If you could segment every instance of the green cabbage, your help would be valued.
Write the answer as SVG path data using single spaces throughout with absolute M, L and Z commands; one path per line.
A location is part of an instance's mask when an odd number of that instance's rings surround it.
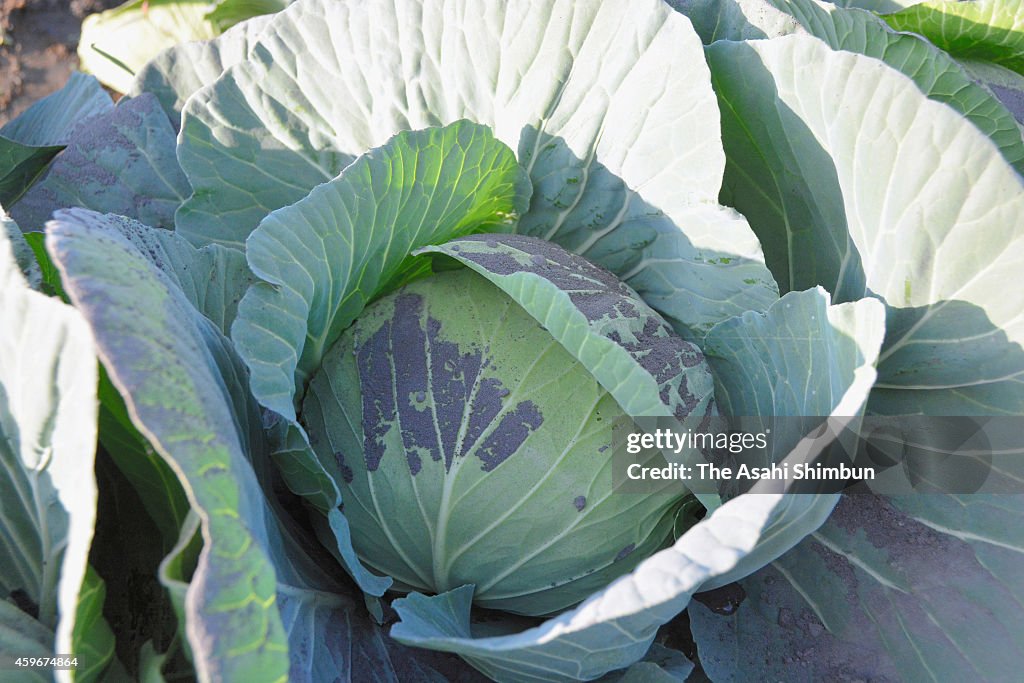
M 340 483 L 356 550 L 368 567 L 394 578 L 403 589 L 440 593 L 467 584 L 475 584 L 474 601 L 481 606 L 526 614 L 551 614 L 572 605 L 627 571 L 667 542 L 684 487 L 674 496 L 612 494 L 613 428 L 629 418 L 590 372 L 513 300 L 474 272 L 464 269 L 419 280 L 369 306 L 326 355 L 320 371 L 313 378 L 302 413 L 320 458 Z

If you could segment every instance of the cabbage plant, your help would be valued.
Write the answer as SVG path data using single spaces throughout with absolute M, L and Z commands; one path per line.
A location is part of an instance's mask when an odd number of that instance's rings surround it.
M 1024 601 L 1020 496 L 989 494 L 883 496 L 687 491 L 641 495 L 614 491 L 614 425 L 655 417 L 702 423 L 714 418 L 1020 416 L 1024 411 L 1024 293 L 1014 286 L 1024 239 L 1018 33 L 1004 26 L 1016 3 L 980 0 L 978 12 L 931 3 L 884 14 L 802 0 L 635 1 L 298 0 L 279 12 L 241 23 L 210 41 L 173 46 L 142 67 L 115 106 L 92 79 L 80 77 L 0 131 L 4 237 L 0 245 L 0 441 L 3 529 L 0 565 L 2 655 L 81 654 L 81 667 L 54 673 L 63 680 L 194 675 L 200 680 L 658 680 L 1015 678 Z M 775 431 L 767 455 L 780 463 L 807 448 L 802 429 Z M 150 601 L 136 600 L 132 587 L 148 580 Z

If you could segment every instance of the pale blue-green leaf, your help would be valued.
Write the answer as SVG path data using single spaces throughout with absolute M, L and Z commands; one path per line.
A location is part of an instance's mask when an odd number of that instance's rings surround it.
M 699 606 L 691 609 L 691 623 L 704 668 L 715 681 L 744 681 L 752 677 L 789 678 L 796 664 L 809 681 L 834 676 L 837 671 L 866 680 L 1015 680 L 1019 673 L 1018 643 L 1024 631 L 1024 580 L 1020 571 L 1024 542 L 1017 520 L 1024 511 L 1018 496 L 1002 495 L 928 495 L 903 496 L 888 500 L 866 495 L 846 496 L 824 527 L 769 567 L 741 582 L 749 596 L 733 616 L 716 615 Z M 788 658 L 777 656 L 782 652 L 794 653 Z
M 108 214 L 97 220 L 107 227 L 118 232 L 179 287 L 192 306 L 214 323 L 222 333 L 227 334 L 236 317 L 239 301 L 256 278 L 249 269 L 244 252 L 215 245 L 197 248 L 173 231 L 156 229 L 127 217 Z
M 139 495 L 143 506 L 160 531 L 166 548 L 176 539 L 189 507 L 184 491 L 179 484 L 176 475 L 133 425 L 120 395 L 101 366 L 97 394 L 100 404 L 98 427 L 100 444 Z M 26 234 L 25 239 L 30 246 L 40 267 L 43 281 L 42 291 L 67 301 L 59 272 L 52 262 L 45 246 L 45 234 L 35 232 Z M 116 225 L 122 222 L 133 223 L 129 218 L 107 216 Z M 173 236 L 171 232 L 165 230 L 147 229 L 158 235 Z M 119 499 L 118 494 L 107 499 Z
M 913 79 L 923 93 L 931 99 L 945 103 L 958 112 L 993 140 L 1007 160 L 1019 171 L 1024 170 L 1024 145 L 1020 129 L 1011 112 L 990 92 L 976 83 L 965 69 L 947 54 L 918 36 L 893 31 L 886 23 L 873 14 L 857 9 L 848 10 L 815 0 L 773 0 L 778 7 L 793 15 L 810 34 L 823 40 L 833 49 L 854 52 L 879 59 Z
M 114 106 L 111 99 L 94 77 L 73 71 L 63 88 L 37 101 L 17 117 L 0 128 L 0 136 L 24 145 L 43 147 L 67 144 L 74 128 L 82 121 L 94 115 L 108 112 Z
M 550 333 L 555 340 L 580 362 L 630 416 L 666 416 L 704 418 L 715 413 L 711 372 L 699 349 L 674 334 L 665 322 L 637 294 L 607 271 L 551 243 L 521 235 L 476 235 L 421 249 L 416 253 L 445 255 L 469 267 L 506 293 Z
M 118 7 L 87 16 L 82 23 L 78 52 L 81 69 L 94 75 L 107 86 L 125 94 L 131 86 L 134 74 L 161 51 L 178 43 L 212 38 L 219 33 L 214 23 L 205 18 L 210 6 L 208 0 L 129 0 Z
M 650 223 L 624 225 L 617 234 L 623 241 L 617 247 L 611 239 L 606 243 L 612 248 L 605 254 L 590 253 L 589 257 L 611 270 L 665 318 L 679 335 L 688 340 L 699 344 L 709 329 L 719 322 L 749 310 L 764 310 L 778 299 L 778 286 L 765 265 L 760 243 L 753 237 L 745 218 L 727 207 L 707 205 L 689 210 L 678 225 L 663 224 L 652 238 Z M 647 244 L 640 253 L 633 253 L 635 244 Z
M 121 103 L 110 113 L 85 122 L 73 131 L 64 150 L 56 157 L 43 178 L 31 188 L 12 209 L 11 214 L 27 230 L 41 230 L 54 211 L 61 208 L 80 207 L 132 217 L 154 226 L 173 230 L 174 212 L 191 190 L 176 160 L 174 132 L 154 96 L 144 94 Z
M 785 295 L 765 313 L 750 312 L 719 324 L 708 335 L 704 348 L 717 380 L 716 396 L 723 413 L 733 416 L 851 416 L 857 413 L 859 403 L 867 394 L 876 375 L 873 365 L 877 358 L 884 333 L 883 306 L 875 300 L 864 300 L 850 304 L 831 305 L 831 296 L 821 288 Z M 772 460 L 785 456 L 785 448 L 793 444 L 785 439 L 772 445 Z
M 1024 413 L 1024 315 L 1024 290 L 1008 285 L 1024 265 L 1024 183 L 990 139 L 949 106 L 928 99 L 911 79 L 878 60 L 846 52 L 835 52 L 813 37 L 791 36 L 769 41 L 721 42 L 706 48 L 723 106 L 723 132 L 730 161 L 722 196 L 745 214 L 765 244 L 766 259 L 784 291 L 823 284 L 839 302 L 874 295 L 887 303 L 887 335 L 871 410 L 884 413 L 977 414 Z
M 875 365 L 885 331 L 884 307 L 871 299 L 831 306 L 831 297 L 821 288 L 785 295 L 764 314 L 750 312 L 716 326 L 708 336 L 704 349 L 716 377 L 716 397 L 724 414 L 737 417 L 765 416 L 763 426 L 772 429 L 768 458 L 773 462 L 806 462 L 815 458 L 815 451 L 806 451 L 798 442 L 816 426 L 813 421 L 828 416 L 848 419 L 862 415 L 876 376 Z M 786 551 L 823 523 L 839 497 L 834 494 L 801 494 L 786 496 L 775 526 L 766 532 L 756 551 L 744 559 L 733 573 L 708 581 L 707 589 L 717 587 L 748 574 Z M 771 421 L 771 417 L 806 417 L 812 421 Z M 829 443 L 815 443 L 812 447 L 821 452 Z M 743 429 L 755 429 L 749 420 Z
M 30 289 L 16 264 L 10 242 L 0 234 L 0 521 L 0 594 L 18 597 L 49 632 L 50 654 L 78 652 L 74 632 L 76 610 L 86 572 L 96 513 L 96 489 L 93 467 L 96 436 L 96 398 L 97 362 L 91 335 L 81 316 L 65 304 Z M 56 674 L 61 681 L 72 680 L 68 670 Z
M 525 1 L 406 0 L 345 3 L 308 0 L 272 16 L 247 58 L 197 94 L 185 111 L 179 156 L 195 192 L 177 214 L 178 227 L 191 241 L 240 245 L 266 214 L 303 198 L 314 187 L 333 178 L 360 153 L 380 145 L 396 132 L 468 119 L 492 127 L 496 137 L 515 150 L 535 189 L 518 231 L 549 239 L 604 266 L 666 303 L 694 291 L 702 305 L 665 311 L 683 335 L 697 340 L 714 322 L 753 308 L 763 309 L 776 295 L 756 241 L 740 217 L 715 211 L 724 160 L 719 141 L 719 117 L 699 43 L 687 19 L 660 2 L 615 0 L 582 5 L 568 0 Z
M 529 630 L 511 635 L 472 638 L 469 616 L 473 590 L 471 585 L 431 598 L 414 593 L 394 604 L 402 620 L 392 628 L 392 636 L 404 643 L 458 653 L 487 675 L 502 681 L 589 679 L 633 663 L 646 652 L 659 627 L 685 608 L 693 593 L 733 582 L 778 557 L 825 521 L 838 496 L 765 494 L 740 495 L 726 502 L 680 537 L 673 546 L 642 562 L 636 569 L 574 609 Z M 882 341 L 884 310 L 877 301 L 830 306 L 827 292 L 814 290 L 786 296 L 763 314 L 752 313 L 720 324 L 707 337 L 720 390 L 734 409 L 765 407 L 779 415 L 826 415 L 853 416 L 862 413 L 874 376 L 873 364 Z M 773 435 L 777 457 L 784 457 L 801 442 L 802 434 Z M 778 376 L 776 361 L 795 363 L 809 383 L 787 384 L 787 376 Z M 747 406 L 738 396 L 749 391 L 750 377 L 765 377 Z
M 108 110 L 114 105 L 95 78 L 73 72 L 64 88 L 36 102 L 19 116 L 0 129 L 0 203 L 9 208 L 36 180 L 49 162 L 67 142 L 73 127 L 88 117 Z
M 202 678 L 243 678 L 247 680 L 285 680 L 288 668 L 286 639 L 276 604 L 275 572 L 267 553 L 267 529 L 261 522 L 262 498 L 248 456 L 250 447 L 259 447 L 258 416 L 246 400 L 244 367 L 230 354 L 230 346 L 211 323 L 196 311 L 170 278 L 155 268 L 119 231 L 106 225 L 102 215 L 80 209 L 58 213 L 48 230 L 47 247 L 62 273 L 66 292 L 89 322 L 111 380 L 119 390 L 138 429 L 177 472 L 193 506 L 202 517 L 206 543 L 186 599 L 187 628 L 197 671 Z
M 278 603 L 290 646 L 289 681 L 316 683 L 326 680 L 356 681 L 381 680 L 399 683 L 483 683 L 473 670 L 456 657 L 440 653 L 410 649 L 388 637 L 386 629 L 378 624 L 367 611 L 363 596 L 352 590 L 351 584 L 340 582 L 338 569 L 315 539 L 283 524 L 281 539 L 274 555 L 277 566 L 286 568 L 279 580 Z
M 922 35 L 938 47 L 958 58 L 989 62 L 1001 65 L 1024 76 L 1024 3 L 1020 0 L 975 0 L 971 2 L 960 2 L 953 0 L 930 0 L 915 4 L 883 17 L 893 28 Z
M 377 675 L 390 680 L 445 680 L 447 672 L 437 673 L 435 662 L 387 642 L 337 577 L 340 571 L 314 540 L 292 527 L 287 514 L 278 506 L 256 404 L 246 390 L 246 372 L 229 341 L 193 306 L 171 278 L 155 266 L 117 228 L 106 225 L 99 214 L 78 210 L 59 213 L 51 225 L 47 243 L 64 276 L 66 291 L 89 322 L 112 379 L 124 396 L 133 420 L 162 456 L 174 465 L 199 516 L 204 542 L 194 573 L 186 577 L 195 527 L 187 525 L 180 542 L 161 569 L 161 577 L 180 599 L 190 648 L 200 680 L 320 681 L 327 672 L 347 671 L 351 681 Z M 445 664 L 457 672 L 459 664 L 446 660 Z
M 156 96 L 175 129 L 181 129 L 181 112 L 187 99 L 202 87 L 212 83 L 229 67 L 244 60 L 252 43 L 268 21 L 270 17 L 257 17 L 240 24 L 211 40 L 180 43 L 166 49 L 158 54 L 137 72 L 127 95 L 133 97 L 147 91 Z
M 678 183 L 688 187 L 691 202 L 714 201 L 723 160 L 715 140 L 717 122 L 714 116 L 696 116 L 693 125 L 668 128 L 679 140 L 637 138 L 645 127 L 621 121 L 643 103 L 652 106 L 650 123 L 674 121 L 681 115 L 676 104 L 714 104 L 705 67 L 692 58 L 700 52 L 685 20 L 657 3 L 608 2 L 586 7 L 559 1 L 476 4 L 452 30 L 422 29 L 423 17 L 460 17 L 470 6 L 441 0 L 402 0 L 398 6 L 378 0 L 356 4 L 315 1 L 293 4 L 270 20 L 246 60 L 201 93 L 186 112 L 181 157 L 197 195 L 181 211 L 180 224 L 192 240 L 241 243 L 266 213 L 303 197 L 313 187 L 336 176 L 357 155 L 384 142 L 399 130 L 423 128 L 466 118 L 488 125 L 532 168 L 543 155 L 564 159 L 567 152 L 605 164 L 614 174 L 623 164 L 636 169 L 636 176 L 626 180 L 657 196 L 679 195 Z M 557 216 L 566 212 L 553 205 L 555 189 L 569 202 L 587 180 L 572 176 L 534 198 Z M 420 85 L 407 97 L 405 80 L 413 72 Z M 659 56 L 679 60 L 679 70 L 666 70 Z M 689 87 L 695 81 L 702 81 L 699 100 Z M 608 49 L 612 39 L 620 40 L 625 50 Z M 254 168 L 275 169 L 252 178 Z M 588 65 L 587 56 L 607 63 Z M 590 98 L 598 86 L 606 95 Z M 536 60 L 542 53 L 552 53 L 552 59 Z M 646 163 L 652 155 L 665 164 Z
M 706 46 L 718 40 L 741 40 L 771 38 L 803 32 L 797 21 L 790 15 L 774 6 L 770 0 L 668 0 L 668 4 L 691 20 L 696 31 Z

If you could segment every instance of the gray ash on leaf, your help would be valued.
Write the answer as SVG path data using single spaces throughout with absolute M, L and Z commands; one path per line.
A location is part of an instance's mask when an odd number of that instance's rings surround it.
M 424 345 L 417 351 L 430 361 L 430 374 L 433 383 L 430 388 L 435 408 L 437 427 L 443 447 L 445 469 L 450 470 L 455 455 L 459 432 L 466 406 L 471 394 L 473 385 L 481 370 L 482 356 L 479 352 L 462 353 L 457 343 L 440 340 L 441 323 L 434 319 L 427 319 L 427 332 L 431 340 L 429 351 Z
M 364 454 L 367 470 L 372 472 L 377 470 L 385 452 L 385 438 L 397 413 L 392 392 L 393 377 L 389 358 L 390 352 L 389 346 L 391 327 L 390 321 L 385 323 L 372 337 L 360 345 L 357 354 L 358 369 L 362 391 L 362 423 Z
M 477 391 L 472 403 L 471 410 L 468 414 L 463 442 L 463 454 L 466 450 L 465 446 L 475 444 L 482 436 L 490 424 L 495 420 L 502 409 L 502 386 L 500 381 L 494 378 L 477 379 Z
M 419 294 L 405 293 L 395 297 L 393 315 L 360 345 L 357 355 L 362 401 L 362 422 L 367 470 L 376 471 L 385 452 L 385 438 L 393 426 L 399 430 L 410 473 L 416 476 L 422 468 L 421 454 L 428 454 L 433 461 L 443 461 L 447 472 L 455 460 L 474 451 L 486 472 L 492 470 L 517 451 L 528 436 L 542 424 L 543 418 L 537 406 L 530 401 L 522 401 L 509 408 L 503 404 L 509 392 L 497 378 L 483 376 L 491 364 L 479 348 L 463 347 L 442 337 L 441 322 L 425 314 L 423 298 Z
M 488 248 L 495 249 L 501 245 L 519 251 L 520 255 L 511 252 L 483 253 L 463 248 L 459 255 L 498 275 L 532 273 L 543 278 L 567 294 L 574 305 L 590 322 L 603 329 L 604 336 L 628 352 L 644 370 L 652 376 L 660 387 L 660 399 L 664 405 L 673 406 L 676 417 L 686 417 L 698 410 L 707 397 L 691 392 L 685 372 L 703 368 L 710 373 L 702 353 L 696 346 L 676 335 L 653 310 L 647 310 L 637 294 L 610 272 L 549 242 L 522 235 L 502 235 L 499 239 L 477 235 L 463 238 L 465 242 L 484 242 Z M 707 414 L 714 414 L 713 404 L 709 401 L 706 406 Z M 520 254 L 529 254 L 529 258 L 523 260 Z M 712 386 L 709 373 L 707 385 Z
M 466 241 L 484 242 L 488 248 L 498 248 L 501 243 L 530 256 L 525 263 L 510 253 L 482 253 L 463 250 L 461 256 L 474 262 L 495 274 L 502 275 L 530 272 L 539 275 L 567 293 L 582 313 L 593 322 L 607 317 L 637 318 L 641 315 L 634 302 L 635 293 L 608 271 L 551 243 L 531 237 L 520 235 L 502 235 L 500 243 L 492 237 L 486 240 L 481 236 L 470 236 L 462 239 Z
M 420 471 L 422 467 L 422 462 L 418 453 L 413 450 L 406 450 L 406 460 L 411 475 L 416 476 Z
M 705 363 L 703 355 L 697 347 L 677 336 L 665 333 L 658 320 L 652 317 L 645 322 L 642 332 L 636 333 L 634 339 L 625 339 L 617 332 L 612 332 L 607 336 L 630 353 L 640 365 L 653 377 L 660 387 L 659 395 L 663 404 L 670 405 L 676 403 L 676 416 L 681 418 L 692 414 L 697 408 L 704 397 L 695 395 L 689 391 L 686 370 L 700 366 Z M 673 390 L 672 381 L 678 377 L 679 383 L 674 389 L 676 397 L 671 396 Z
M 174 131 L 153 94 L 143 93 L 135 98 L 126 99 L 104 114 L 90 116 L 79 121 L 70 132 L 66 148 L 54 160 L 43 179 L 32 187 L 11 209 L 13 217 L 24 225 L 44 225 L 55 209 L 84 204 L 97 211 L 129 216 L 151 226 L 173 229 L 175 208 L 188 193 L 188 182 L 176 161 Z
M 353 480 L 353 470 L 346 464 L 344 454 L 340 451 L 335 451 L 334 456 L 335 460 L 343 479 L 347 483 L 351 483 Z
M 482 462 L 482 469 L 489 472 L 499 465 L 518 450 L 533 431 L 540 427 L 543 422 L 543 418 L 537 406 L 532 401 L 524 401 L 517 404 L 515 409 L 505 414 L 497 426 L 486 439 L 476 454 Z
M 423 313 L 423 298 L 413 294 L 402 294 L 395 299 L 393 316 L 387 325 L 390 333 L 390 360 L 394 373 L 394 387 L 389 386 L 382 389 L 393 392 L 399 399 L 397 407 L 397 418 L 410 469 L 414 475 L 421 469 L 420 457 L 413 452 L 426 451 L 435 462 L 442 457 L 435 430 L 433 412 L 420 405 L 425 401 L 428 390 L 427 343 L 426 334 L 420 323 Z

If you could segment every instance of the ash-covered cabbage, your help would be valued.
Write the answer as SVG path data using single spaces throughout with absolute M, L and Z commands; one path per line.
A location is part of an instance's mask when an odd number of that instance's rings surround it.
M 548 614 L 579 602 L 665 544 L 670 535 L 675 512 L 683 495 L 636 496 L 612 492 L 612 428 L 627 417 L 608 391 L 531 316 L 503 292 L 469 269 L 439 273 L 411 284 L 369 306 L 325 357 L 321 371 L 314 377 L 303 411 L 317 453 L 341 485 L 355 548 L 367 566 L 392 577 L 404 588 L 438 592 L 474 583 L 476 604 L 531 615 Z

